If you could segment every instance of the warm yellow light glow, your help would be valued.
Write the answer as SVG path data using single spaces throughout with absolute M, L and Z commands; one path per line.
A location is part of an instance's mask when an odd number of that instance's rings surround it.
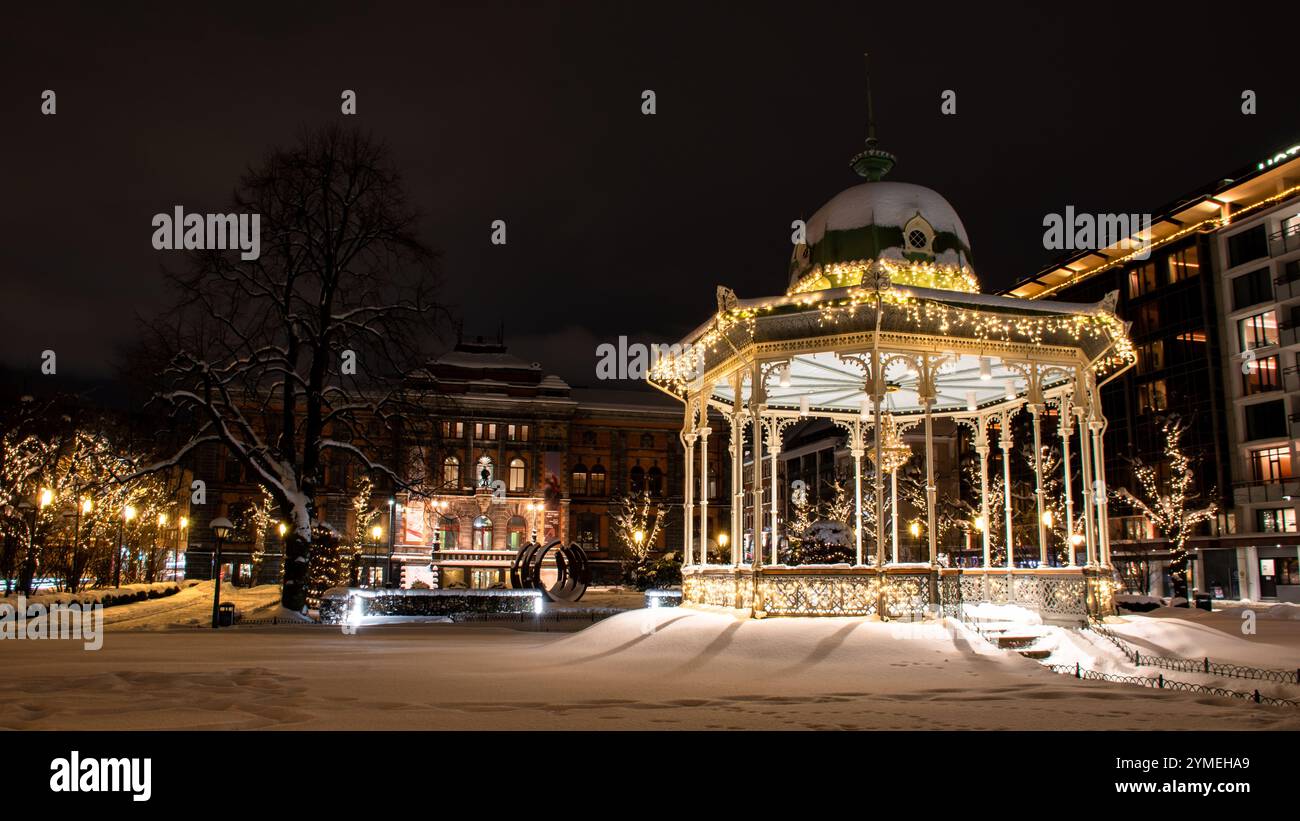
M 168 521 L 167 513 L 159 513 L 157 519 L 159 527 L 165 527 Z
M 639 545 L 643 543 L 645 539 L 646 533 L 642 530 L 639 529 L 634 532 L 633 536 L 635 543 Z
M 287 532 L 287 525 L 283 522 L 278 522 L 277 528 L 279 536 L 283 538 Z
M 83 498 L 81 505 L 81 511 L 85 514 L 89 514 L 93 509 L 93 501 L 89 498 Z
M 382 535 L 382 528 L 378 525 L 376 525 L 371 528 L 371 534 L 374 540 L 379 540 Z
M 909 531 L 912 537 L 919 537 L 921 531 L 921 527 L 919 522 L 913 521 L 909 526 Z
M 1046 511 L 1042 514 L 1042 521 L 1045 526 L 1049 528 L 1052 527 L 1054 519 L 1053 514 L 1050 510 Z
M 717 538 L 718 543 L 720 547 L 725 548 L 728 544 L 729 538 L 727 533 L 720 533 Z
M 46 507 L 51 504 L 53 496 L 52 491 L 48 488 L 41 488 L 39 495 L 39 506 L 42 508 Z
M 1070 538 L 1070 542 L 1075 546 L 1081 545 L 1085 540 L 1084 536 L 1080 534 L 1073 534 Z
M 131 521 L 136 517 L 137 511 L 135 507 L 131 505 L 127 505 L 124 509 L 123 516 L 126 521 Z
M 183 530 L 188 527 L 188 517 L 182 516 L 179 520 L 179 527 Z
M 974 522 L 974 526 L 977 531 L 983 532 L 986 528 L 986 521 L 983 515 L 975 518 Z

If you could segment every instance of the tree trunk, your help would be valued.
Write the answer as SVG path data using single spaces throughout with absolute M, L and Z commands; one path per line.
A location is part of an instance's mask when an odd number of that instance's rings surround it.
M 295 530 L 287 536 L 285 544 L 284 567 L 284 580 L 282 594 L 282 605 L 291 610 L 300 611 L 306 606 L 307 582 L 311 548 L 311 542 Z

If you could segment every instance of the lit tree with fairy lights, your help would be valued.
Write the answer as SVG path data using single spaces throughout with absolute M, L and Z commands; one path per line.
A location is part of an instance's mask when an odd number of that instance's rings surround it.
M 1161 481 L 1156 467 L 1136 459 L 1131 460 L 1132 472 L 1139 486 L 1136 493 L 1121 487 L 1111 491 L 1113 497 L 1142 515 L 1169 542 L 1171 555 L 1169 569 L 1174 582 L 1176 596 L 1187 597 L 1188 541 L 1202 522 L 1212 520 L 1217 513 L 1217 503 L 1200 504 L 1202 497 L 1196 489 L 1192 458 L 1184 451 L 1181 441 L 1188 424 L 1172 414 L 1162 422 L 1161 429 L 1164 436 L 1164 461 L 1168 464 L 1169 474 L 1167 481 Z

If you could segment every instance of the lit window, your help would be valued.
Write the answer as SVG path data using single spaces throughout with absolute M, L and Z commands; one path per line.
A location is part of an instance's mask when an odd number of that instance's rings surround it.
M 449 456 L 444 459 L 443 466 L 443 483 L 448 486 L 454 488 L 458 488 L 460 484 L 460 463 L 456 456 Z
M 1297 532 L 1296 512 L 1294 508 L 1280 508 L 1278 509 L 1262 509 L 1257 511 L 1259 531 L 1265 533 L 1292 533 Z
M 577 496 L 582 496 L 587 494 L 587 479 L 588 475 L 586 466 L 579 462 L 571 471 L 570 494 Z
M 1251 451 L 1250 457 L 1253 476 L 1256 481 L 1277 481 L 1291 476 L 1291 460 L 1289 448 L 1277 447 Z
M 1247 396 L 1280 389 L 1279 361 L 1277 356 L 1270 356 L 1244 362 L 1242 366 L 1243 394 Z
M 1268 311 L 1238 320 L 1240 348 L 1244 351 L 1278 344 L 1278 325 L 1275 311 Z
M 604 466 L 597 464 L 591 468 L 589 479 L 589 488 L 591 496 L 603 496 L 606 492 L 606 472 Z
M 514 491 L 520 491 L 524 489 L 526 484 L 526 466 L 525 461 L 519 458 L 515 458 L 510 462 L 509 469 L 509 490 Z

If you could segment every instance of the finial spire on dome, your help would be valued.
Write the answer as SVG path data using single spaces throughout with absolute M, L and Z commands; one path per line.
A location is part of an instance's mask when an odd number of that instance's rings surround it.
M 853 157 L 850 165 L 856 173 L 870 181 L 879 181 L 891 170 L 896 161 L 895 155 L 877 147 L 875 132 L 874 111 L 871 91 L 869 54 L 864 53 L 864 60 L 866 64 L 866 85 L 868 124 L 865 150 Z

